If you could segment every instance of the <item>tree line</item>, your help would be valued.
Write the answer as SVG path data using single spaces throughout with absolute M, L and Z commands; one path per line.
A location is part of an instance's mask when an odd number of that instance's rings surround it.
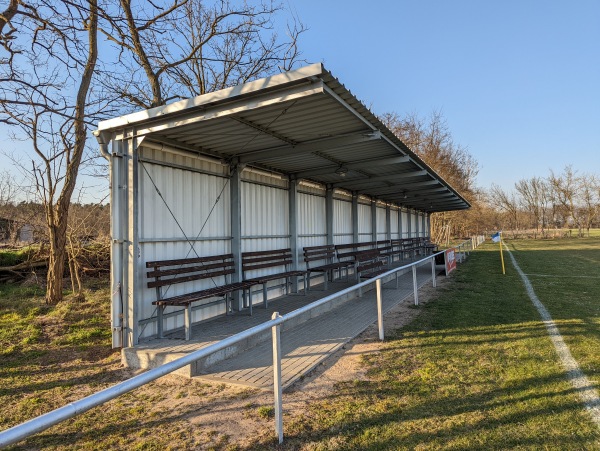
M 575 229 L 578 236 L 583 237 L 586 232 L 589 236 L 591 227 L 598 227 L 600 223 L 600 180 L 597 175 L 588 173 L 578 173 L 570 166 L 566 166 L 561 173 L 550 172 L 547 177 L 534 177 L 518 181 L 514 186 L 514 191 L 507 191 L 496 185 L 492 186 L 489 193 L 489 200 L 501 213 L 497 219 L 498 228 L 518 231 L 530 229 L 534 232 L 534 236 L 548 237 L 552 229 Z

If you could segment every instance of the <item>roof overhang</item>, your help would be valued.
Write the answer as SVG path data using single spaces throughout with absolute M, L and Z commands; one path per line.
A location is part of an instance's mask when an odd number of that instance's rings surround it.
M 208 94 L 101 122 L 95 134 L 100 142 L 137 136 L 153 142 L 199 154 L 218 158 L 231 164 L 243 164 L 283 174 L 295 179 L 304 179 L 426 212 L 468 209 L 470 204 L 417 156 L 319 63 Z

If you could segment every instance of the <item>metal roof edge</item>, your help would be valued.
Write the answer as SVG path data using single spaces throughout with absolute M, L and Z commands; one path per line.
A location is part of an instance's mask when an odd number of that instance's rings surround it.
M 270 89 L 283 87 L 287 85 L 291 85 L 311 78 L 320 76 L 324 71 L 323 63 L 316 63 L 298 69 L 274 75 L 199 96 L 174 102 L 170 104 L 136 112 L 99 122 L 97 131 L 105 131 L 133 125 L 165 116 L 179 113 L 223 101 L 229 101 L 236 98 Z
M 323 80 L 328 87 L 333 90 L 341 88 L 350 96 L 353 102 L 349 103 L 358 113 L 362 115 L 378 129 L 389 139 L 412 159 L 419 166 L 426 171 L 435 179 L 439 180 L 441 184 L 447 188 L 466 204 L 466 208 L 470 208 L 471 204 L 455 189 L 442 177 L 428 165 L 399 138 L 368 108 L 330 72 L 323 67 L 323 74 L 327 76 Z

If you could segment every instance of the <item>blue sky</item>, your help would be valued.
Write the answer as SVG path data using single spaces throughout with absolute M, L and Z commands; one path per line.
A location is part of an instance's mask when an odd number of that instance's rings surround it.
M 300 44 L 304 57 L 309 63 L 320 62 L 377 114 L 387 112 L 429 114 L 435 110 L 442 111 L 457 143 L 467 147 L 482 167 L 476 183 L 483 188 L 489 188 L 493 182 L 510 191 L 519 179 L 548 175 L 550 169 L 559 172 L 569 163 L 578 171 L 600 174 L 600 0 L 553 1 L 509 0 L 501 2 L 478 0 L 397 0 L 393 1 L 319 0 L 282 0 L 285 8 L 296 14 L 309 29 L 302 37 Z M 11 142 L 6 136 L 0 136 L 0 150 L 19 149 L 24 144 Z M 10 162 L 0 154 L 0 170 Z
M 348 1 L 284 0 L 286 4 L 309 29 L 300 43 L 305 57 L 309 62 L 320 62 L 377 114 L 393 111 L 402 114 L 415 112 L 424 116 L 435 110 L 441 110 L 457 143 L 467 147 L 482 167 L 477 180 L 479 186 L 488 189 L 493 182 L 510 191 L 518 179 L 548 175 L 550 169 L 559 172 L 569 163 L 578 171 L 600 174 L 600 1 L 485 1 L 443 0 Z

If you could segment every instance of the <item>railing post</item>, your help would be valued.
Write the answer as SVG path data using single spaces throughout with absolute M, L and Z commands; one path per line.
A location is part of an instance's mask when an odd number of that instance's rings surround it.
M 376 292 L 377 308 L 378 318 L 379 338 L 382 342 L 384 340 L 384 336 L 383 313 L 382 299 L 381 290 L 381 280 L 379 277 L 375 282 L 376 288 Z
M 432 280 L 432 286 L 435 288 L 437 284 L 436 278 L 435 263 L 435 256 L 432 256 L 431 261 Z
M 414 297 L 414 305 L 419 305 L 418 294 L 417 276 L 416 269 L 416 265 L 413 265 L 412 268 L 413 281 Z
M 275 429 L 278 439 L 279 444 L 283 443 L 283 429 L 282 406 L 282 392 L 281 369 L 281 356 L 280 333 L 281 325 L 276 325 L 272 327 L 273 366 L 274 384 L 274 399 L 275 421 Z M 274 312 L 271 319 L 275 320 L 280 317 L 279 312 Z

